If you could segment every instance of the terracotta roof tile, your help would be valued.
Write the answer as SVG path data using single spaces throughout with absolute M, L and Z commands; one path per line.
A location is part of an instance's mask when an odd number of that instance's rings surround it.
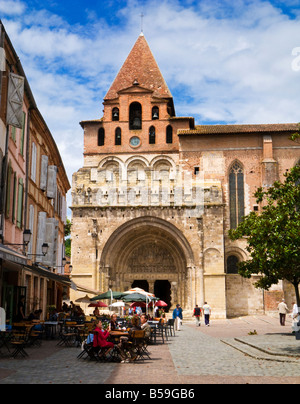
M 299 131 L 300 127 L 298 123 L 291 123 L 289 124 L 256 124 L 234 125 L 198 125 L 192 130 L 179 130 L 177 135 L 195 135 L 218 134 L 248 133 L 269 132 L 282 132 L 286 131 L 290 132 L 295 131 L 293 132 Z
M 117 99 L 119 91 L 130 88 L 136 80 L 136 82 L 141 87 L 153 91 L 153 96 L 161 98 L 172 98 L 171 93 L 162 75 L 154 57 L 143 34 L 141 34 L 135 44 L 113 83 L 105 97 L 104 100 L 108 100 Z

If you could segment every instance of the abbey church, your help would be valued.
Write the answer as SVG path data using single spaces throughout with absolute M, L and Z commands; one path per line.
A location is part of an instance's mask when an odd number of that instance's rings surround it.
M 197 125 L 193 117 L 177 117 L 175 111 L 175 102 L 143 34 L 141 33 L 104 99 L 103 117 L 81 122 L 84 134 L 84 166 L 73 175 L 72 196 L 72 279 L 74 283 L 100 293 L 108 290 L 123 291 L 133 287 L 140 287 L 153 293 L 168 304 L 168 309 L 173 309 L 178 302 L 188 312 L 207 301 L 212 308 L 214 317 L 219 318 L 262 313 L 276 309 L 279 301 L 283 296 L 291 303 L 293 287 L 284 281 L 267 292 L 254 288 L 256 278 L 244 279 L 238 273 L 238 262 L 247 259 L 246 240 L 230 241 L 228 231 L 238 225 L 244 216 L 253 211 L 259 211 L 254 195 L 257 188 L 270 186 L 288 170 L 298 163 L 300 158 L 300 147 L 288 138 L 299 129 L 297 124 L 235 125 Z M 71 300 L 75 301 L 80 295 L 73 290 Z

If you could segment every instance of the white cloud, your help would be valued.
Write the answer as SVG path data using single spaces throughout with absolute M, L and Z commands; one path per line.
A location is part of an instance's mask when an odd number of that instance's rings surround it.
M 25 11 L 26 7 L 24 3 L 20 1 L 8 0 L 0 0 L 0 12 L 2 15 L 9 16 L 20 15 Z
M 292 49 L 300 45 L 299 18 L 291 19 L 267 1 L 257 0 L 222 0 L 189 2 L 190 6 L 183 6 L 179 0 L 148 0 L 143 2 L 144 22 L 144 33 L 170 89 L 173 94 L 177 115 L 195 116 L 197 125 L 204 122 L 256 123 L 299 122 L 300 74 L 292 69 Z M 60 149 L 69 177 L 82 166 L 83 134 L 78 122 L 102 117 L 102 101 L 114 78 L 131 49 L 139 34 L 141 6 L 138 1 L 130 0 L 117 15 L 123 22 L 121 27 L 111 26 L 103 19 L 97 21 L 94 12 L 83 5 L 82 13 L 89 16 L 88 25 L 71 25 L 61 17 L 44 10 L 38 11 L 26 9 L 22 2 L 0 1 L 0 12 L 5 3 L 14 3 L 14 16 L 4 20 L 7 31 L 20 57 L 38 105 Z M 26 12 L 20 17 L 21 9 Z

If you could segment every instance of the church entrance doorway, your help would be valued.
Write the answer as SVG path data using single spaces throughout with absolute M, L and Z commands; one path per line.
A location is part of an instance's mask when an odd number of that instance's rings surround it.
M 149 284 L 147 280 L 135 280 L 132 284 L 131 288 L 139 288 L 145 290 L 147 292 L 149 292 Z
M 168 313 L 172 303 L 171 300 L 171 285 L 169 281 L 167 280 L 156 280 L 154 286 L 154 294 L 161 300 L 167 303 L 169 305 L 163 309 Z

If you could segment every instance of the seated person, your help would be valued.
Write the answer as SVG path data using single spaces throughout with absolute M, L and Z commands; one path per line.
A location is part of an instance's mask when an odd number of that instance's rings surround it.
M 104 331 L 102 328 L 102 322 L 99 320 L 96 325 L 96 327 L 94 331 L 93 346 L 95 348 L 99 351 L 102 347 L 105 351 L 105 355 L 106 355 L 114 348 L 114 344 L 112 342 L 108 342 L 107 339 L 109 336 L 109 331 Z
M 114 331 L 119 329 L 119 326 L 117 322 L 117 316 L 118 315 L 114 314 L 111 316 L 110 329 L 112 331 Z
M 141 330 L 139 317 L 135 316 L 131 319 L 131 322 L 132 326 L 129 332 L 129 337 L 123 336 L 120 338 L 120 342 L 117 346 L 118 349 L 121 357 L 122 358 L 122 362 L 120 363 L 127 363 L 136 359 L 136 356 L 133 349 L 132 344 L 130 341 L 131 335 L 132 337 L 132 332 L 136 330 Z M 130 359 L 128 359 L 127 354 L 128 351 L 130 355 Z
M 141 329 L 145 331 L 145 338 L 148 342 L 150 340 L 151 336 L 151 328 L 149 324 L 148 323 L 148 316 L 145 314 L 144 313 L 141 317 Z

